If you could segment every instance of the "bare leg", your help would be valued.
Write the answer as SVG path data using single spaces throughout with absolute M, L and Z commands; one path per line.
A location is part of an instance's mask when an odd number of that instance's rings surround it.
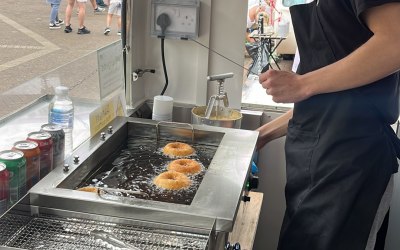
M 78 19 L 79 27 L 80 29 L 84 27 L 84 23 L 86 8 L 86 3 L 84 2 L 78 2 L 79 10 Z
M 113 14 L 108 14 L 107 16 L 106 27 L 110 28 L 111 26 L 111 25 Z
M 65 25 L 68 26 L 71 24 L 71 18 L 73 7 L 74 9 L 75 0 L 68 0 L 68 3 L 66 8 L 65 21 Z
M 121 20 L 121 16 L 118 16 L 118 25 L 117 23 L 118 27 L 118 30 L 121 31 L 121 25 L 122 21 Z
M 96 0 L 90 0 L 92 6 L 94 10 L 97 9 L 98 6 L 97 5 Z

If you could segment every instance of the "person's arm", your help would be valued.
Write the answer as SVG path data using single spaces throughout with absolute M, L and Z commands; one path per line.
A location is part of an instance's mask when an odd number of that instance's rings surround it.
M 322 68 L 303 75 L 299 75 L 289 72 L 270 70 L 265 73 L 260 75 L 260 82 L 267 91 L 267 94 L 272 95 L 275 102 L 284 102 L 288 103 L 301 101 L 314 95 L 340 91 L 358 87 L 369 84 L 399 70 L 400 68 L 400 51 L 399 47 L 400 41 L 400 3 L 389 3 L 379 6 L 370 8 L 362 15 L 362 19 L 374 34 L 369 40 L 352 53 L 341 60 Z
M 293 112 L 294 111 L 290 110 L 289 111 L 268 123 L 258 128 L 259 134 L 256 146 L 257 150 L 261 149 L 265 144 L 273 140 L 283 136 L 286 135 L 289 120 L 292 118 Z

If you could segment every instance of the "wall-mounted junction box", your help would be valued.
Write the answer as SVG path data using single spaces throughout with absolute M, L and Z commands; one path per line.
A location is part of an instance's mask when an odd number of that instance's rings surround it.
M 169 38 L 181 39 L 198 38 L 199 22 L 199 14 L 200 4 L 199 0 L 152 0 L 151 30 L 151 35 L 153 36 Z M 171 23 L 166 27 L 164 34 L 162 32 L 162 28 L 157 21 L 161 14 L 167 15 Z

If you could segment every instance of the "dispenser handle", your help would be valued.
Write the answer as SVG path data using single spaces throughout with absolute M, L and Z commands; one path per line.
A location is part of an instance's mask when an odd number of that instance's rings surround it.
M 210 81 L 220 81 L 228 78 L 232 78 L 234 75 L 235 74 L 231 72 L 229 73 L 219 74 L 217 75 L 207 76 L 207 80 Z
M 214 106 L 216 100 L 216 96 L 214 95 L 215 96 L 211 96 L 206 109 L 205 114 L 205 118 L 208 119 L 209 119 L 212 112 L 212 110 Z

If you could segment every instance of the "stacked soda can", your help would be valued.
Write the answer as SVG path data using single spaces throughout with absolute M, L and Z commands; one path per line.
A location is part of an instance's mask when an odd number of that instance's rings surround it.
M 27 190 L 28 190 L 34 186 L 40 179 L 40 151 L 39 146 L 36 142 L 32 141 L 25 140 L 23 141 L 19 141 L 15 143 L 13 149 L 18 150 L 24 153 L 24 156 L 26 160 L 26 186 Z
M 54 124 L 45 124 L 41 126 L 41 131 L 51 134 L 52 139 L 53 143 L 53 168 L 64 165 L 65 145 L 65 135 L 64 131 L 61 126 Z
M 9 204 L 9 198 L 10 194 L 9 187 L 9 180 L 10 176 L 5 164 L 1 162 L 0 163 L 0 215 L 4 213 L 7 209 Z
M 36 142 L 39 146 L 40 152 L 40 179 L 41 179 L 47 175 L 53 168 L 53 143 L 51 134 L 50 134 L 46 132 L 33 132 L 28 134 L 27 140 Z
M 11 206 L 18 201 L 22 196 L 26 194 L 26 160 L 24 156 L 23 152 L 16 150 L 5 150 L 0 152 L 0 160 L 6 167 L 9 173 L 9 188 L 10 196 L 9 200 Z

